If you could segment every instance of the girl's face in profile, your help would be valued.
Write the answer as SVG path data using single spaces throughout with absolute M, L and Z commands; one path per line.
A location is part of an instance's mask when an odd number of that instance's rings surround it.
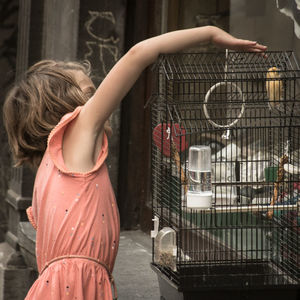
M 92 81 L 84 72 L 79 70 L 80 71 L 73 71 L 75 79 L 83 92 L 84 93 L 90 98 L 93 96 L 96 90 L 96 89 Z M 110 123 L 109 119 L 105 122 L 104 127 L 105 133 L 106 133 L 109 138 L 113 133 L 113 131 L 110 125 Z

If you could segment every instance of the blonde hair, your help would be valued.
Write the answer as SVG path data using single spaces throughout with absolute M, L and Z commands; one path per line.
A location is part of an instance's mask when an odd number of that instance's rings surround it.
M 74 110 L 77 106 L 82 105 L 88 100 L 89 96 L 84 94 L 75 80 L 70 71 L 81 71 L 88 76 L 90 75 L 90 65 L 87 63 L 67 62 L 48 60 L 44 60 L 35 64 L 26 72 L 24 77 L 18 82 L 13 87 L 7 95 L 3 108 L 3 115 L 4 123 L 8 136 L 8 141 L 12 152 L 16 167 L 26 163 L 35 168 L 39 165 L 47 146 L 47 139 L 50 132 L 65 114 Z

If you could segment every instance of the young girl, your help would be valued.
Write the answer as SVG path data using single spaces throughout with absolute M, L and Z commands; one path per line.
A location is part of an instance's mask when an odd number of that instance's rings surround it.
M 15 161 L 17 166 L 26 163 L 38 168 L 34 187 L 32 207 L 27 210 L 29 220 L 37 231 L 36 242 L 36 253 L 38 269 L 40 275 L 29 291 L 26 299 L 79 299 L 83 300 L 100 299 L 112 299 L 112 272 L 118 248 L 119 238 L 119 215 L 105 162 L 108 151 L 107 135 L 112 132 L 107 121 L 111 113 L 119 104 L 145 68 L 156 60 L 160 53 L 171 53 L 195 46 L 202 42 L 211 42 L 219 46 L 240 51 L 264 52 L 267 48 L 255 42 L 235 38 L 222 30 L 211 26 L 175 31 L 145 40 L 132 47 L 116 64 L 96 90 L 89 76 L 89 69 L 87 65 L 46 60 L 36 64 L 28 70 L 23 79 L 14 86 L 8 95 L 3 109 L 5 125 Z

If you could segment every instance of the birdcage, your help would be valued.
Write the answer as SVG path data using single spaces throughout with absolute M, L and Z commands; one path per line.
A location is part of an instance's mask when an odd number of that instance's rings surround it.
M 285 296 L 289 295 L 296 298 L 300 284 L 300 103 L 299 96 L 300 70 L 293 52 L 270 52 L 265 56 L 254 53 L 225 52 L 221 53 L 173 54 L 161 56 L 154 68 L 155 80 L 151 100 L 152 140 L 152 195 L 154 228 L 152 232 L 153 242 L 153 269 L 180 292 L 195 295 L 202 291 L 245 291 L 249 293 L 260 290 L 284 291 Z M 169 299 L 178 299 L 173 295 Z

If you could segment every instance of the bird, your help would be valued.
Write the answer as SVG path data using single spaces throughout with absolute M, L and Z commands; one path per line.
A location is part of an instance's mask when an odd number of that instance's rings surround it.
M 266 85 L 266 89 L 269 100 L 268 105 L 270 110 L 273 108 L 279 108 L 282 101 L 284 97 L 284 91 L 283 82 L 280 75 L 280 70 L 276 67 L 272 67 L 268 69 L 266 77 L 267 78 Z

